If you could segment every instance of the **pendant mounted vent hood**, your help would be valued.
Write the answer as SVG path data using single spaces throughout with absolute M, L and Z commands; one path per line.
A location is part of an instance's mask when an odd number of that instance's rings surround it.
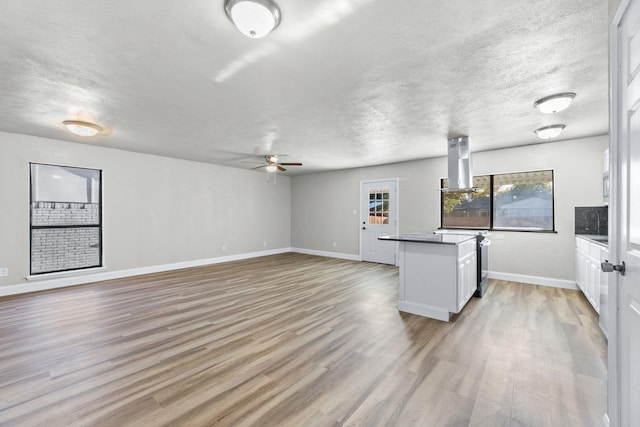
M 473 181 L 472 166 L 470 146 L 470 141 L 467 135 L 448 139 L 448 189 L 443 189 L 443 191 L 473 191 Z

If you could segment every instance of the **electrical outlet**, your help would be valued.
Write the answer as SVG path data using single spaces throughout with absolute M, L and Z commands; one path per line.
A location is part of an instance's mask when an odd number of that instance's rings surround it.
M 266 247 L 267 245 L 267 241 L 265 241 L 267 240 L 263 241 L 263 246 Z
M 337 246 L 336 242 L 332 242 L 332 246 L 335 248 Z
M 0 268 L 0 277 L 4 277 L 8 276 L 8 268 Z
M 221 246 L 222 251 L 226 251 L 226 245 L 224 244 L 222 244 L 222 248 Z
M 357 210 L 355 209 L 352 210 L 352 214 L 353 216 L 357 215 Z

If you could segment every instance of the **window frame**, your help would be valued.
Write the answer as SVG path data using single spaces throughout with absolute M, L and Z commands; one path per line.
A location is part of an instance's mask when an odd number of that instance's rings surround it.
M 103 178 L 102 169 L 37 162 L 29 162 L 29 275 L 34 276 L 77 271 L 104 267 L 103 250 Z M 98 193 L 98 224 L 55 225 L 33 225 L 34 198 L 33 165 L 53 166 L 56 167 L 88 170 L 97 172 L 99 180 Z M 98 263 L 90 266 L 78 267 L 34 272 L 33 257 L 33 244 L 34 230 L 51 229 L 68 229 L 71 228 L 97 228 L 99 241 L 98 250 Z M 53 202 L 56 203 L 76 203 L 74 202 Z
M 489 228 L 483 227 L 473 227 L 467 226 L 463 227 L 457 226 L 443 226 L 444 222 L 444 196 L 446 190 L 440 191 L 440 224 L 439 229 L 472 230 L 510 232 L 522 232 L 545 233 L 557 233 L 555 226 L 555 171 L 552 169 L 542 169 L 540 170 L 534 170 L 515 172 L 510 172 L 491 174 L 484 174 L 478 176 L 485 176 L 489 177 L 489 186 L 490 190 L 489 195 L 490 200 L 489 217 Z M 523 174 L 538 172 L 551 172 L 551 209 L 552 215 L 551 219 L 552 229 L 547 229 L 524 228 L 508 227 L 494 227 L 494 177 L 502 175 Z M 445 189 L 445 178 L 440 178 L 440 188 Z

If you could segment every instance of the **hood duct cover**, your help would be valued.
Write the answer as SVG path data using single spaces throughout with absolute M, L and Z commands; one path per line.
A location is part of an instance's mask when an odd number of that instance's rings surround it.
M 459 137 L 448 139 L 448 190 L 471 190 L 473 187 L 473 181 L 472 166 L 470 146 L 470 141 L 468 136 L 463 136 Z

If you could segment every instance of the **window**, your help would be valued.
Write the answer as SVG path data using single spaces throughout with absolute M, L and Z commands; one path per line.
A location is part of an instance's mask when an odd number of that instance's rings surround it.
M 474 178 L 475 192 L 461 191 L 442 192 L 441 201 L 441 228 L 492 229 L 530 231 L 554 231 L 553 170 L 542 171 L 476 176 Z M 447 188 L 447 179 L 442 179 L 442 188 Z
M 491 207 L 490 194 L 491 186 L 490 181 L 490 176 L 473 176 L 473 184 L 477 191 L 475 192 L 442 192 L 442 221 L 441 223 L 443 228 L 474 228 L 489 229 L 491 226 L 490 215 Z M 444 179 L 442 188 L 447 188 L 448 180 Z
M 30 205 L 31 264 L 30 269 L 32 275 L 102 266 L 101 174 L 99 170 L 31 163 L 30 167 L 31 189 Z
M 389 189 L 386 188 L 369 189 L 369 224 L 389 224 Z
M 553 205 L 553 171 L 540 171 L 497 175 L 493 176 L 493 196 L 494 200 L 493 217 L 493 228 L 515 229 L 554 230 Z

